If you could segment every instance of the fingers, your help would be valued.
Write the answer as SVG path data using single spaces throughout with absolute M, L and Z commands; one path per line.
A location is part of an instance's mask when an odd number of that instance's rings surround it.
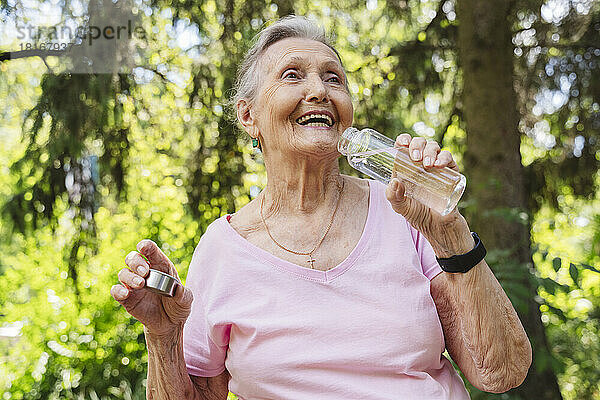
M 119 302 L 125 301 L 129 296 L 130 292 L 126 287 L 120 284 L 117 284 L 112 286 L 110 292 L 113 298 Z
M 125 258 L 125 262 L 128 267 L 133 271 L 138 272 L 136 273 L 143 277 L 146 277 L 149 271 L 150 266 L 146 259 L 142 255 L 136 251 L 131 251 Z
M 177 273 L 172 263 L 153 241 L 143 240 L 136 245 L 139 252 L 133 251 L 128 254 L 125 259 L 128 268 L 122 268 L 118 273 L 119 284 L 113 285 L 110 290 L 112 297 L 123 306 L 125 310 L 152 331 L 157 332 L 171 332 L 182 322 L 186 320 L 190 313 L 193 296 L 191 290 L 180 283 Z M 147 290 L 144 277 L 148 276 L 150 268 L 170 274 L 177 279 L 176 288 L 173 297 L 167 297 Z
M 402 133 L 404 134 L 400 134 L 396 139 L 395 145 L 399 147 L 402 146 L 408 146 L 410 143 L 412 139 L 411 135 L 407 133 Z
M 405 219 L 416 229 L 424 233 L 429 225 L 430 227 L 432 214 L 430 209 L 411 197 L 405 195 L 405 185 L 397 178 L 393 178 L 390 182 L 386 189 L 386 197 L 394 211 L 404 216 Z
M 424 148 L 423 153 L 423 165 L 427 168 L 433 167 L 435 162 L 441 149 L 438 143 L 434 141 L 427 141 Z
M 393 178 L 390 182 L 386 188 L 385 194 L 387 199 L 390 203 L 395 211 L 403 215 L 407 208 L 408 197 L 405 194 L 405 187 L 400 182 L 398 178 Z
M 448 167 L 454 170 L 458 171 L 458 166 L 453 158 L 452 154 L 448 151 L 443 150 L 445 151 L 440 151 L 434 164 L 435 167 Z
M 167 301 L 163 302 L 165 309 L 172 319 L 176 319 L 185 320 L 190 313 L 191 307 L 193 300 L 193 295 L 191 290 L 178 283 L 172 299 L 174 301 Z
M 405 195 L 406 188 L 400 181 L 398 178 L 393 178 L 390 182 L 386 189 L 385 195 L 386 195 L 387 200 L 391 203 L 393 210 L 403 215 L 409 210 L 411 198 Z
M 175 269 L 172 262 L 169 259 L 162 251 L 153 241 L 148 239 L 144 239 L 138 243 L 136 247 L 139 252 L 148 259 L 149 265 L 154 269 L 171 274 L 176 275 Z
M 385 194 L 393 209 L 398 213 L 402 215 L 417 229 L 423 225 L 423 219 L 431 214 L 427 212 L 427 208 L 422 204 L 409 196 L 405 196 L 405 187 L 398 178 L 393 178 L 387 187 Z
M 393 178 L 390 182 L 386 188 L 385 194 L 387 199 L 391 202 L 396 202 L 399 200 L 403 201 L 406 198 L 405 193 L 405 188 L 403 184 L 401 184 L 399 178 Z
M 423 161 L 424 167 L 432 167 L 437 157 L 437 155 L 440 151 L 440 146 L 434 141 L 428 141 L 424 138 L 418 137 L 412 140 L 409 146 L 409 152 L 410 156 L 413 161 Z
M 137 289 L 142 288 L 145 284 L 145 280 L 140 276 L 127 268 L 123 268 L 118 274 L 118 279 L 124 286 L 128 288 Z
M 395 145 L 397 147 L 401 147 L 408 148 L 409 154 L 412 160 L 417 162 L 422 161 L 425 168 L 441 168 L 448 167 L 457 171 L 458 171 L 458 167 L 450 152 L 448 151 L 441 151 L 440 145 L 436 142 L 432 140 L 426 140 L 425 138 L 419 137 L 412 138 L 409 134 L 401 134 L 396 138 Z
M 426 143 L 426 139 L 425 139 L 421 137 L 417 137 L 412 139 L 409 146 L 409 154 L 412 160 L 415 161 L 421 161 L 423 156 L 423 151 L 425 147 Z
M 114 299 L 122 303 L 128 299 L 132 292 L 132 290 L 143 288 L 145 285 L 145 279 L 136 273 L 131 270 L 127 268 L 124 268 L 119 271 L 118 276 L 120 283 L 112 286 L 110 292 Z

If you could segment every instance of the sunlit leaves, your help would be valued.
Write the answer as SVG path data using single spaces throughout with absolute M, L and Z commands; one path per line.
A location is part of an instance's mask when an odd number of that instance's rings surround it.
M 540 245 L 534 254 L 534 259 L 540 274 L 540 295 L 543 302 L 540 309 L 554 352 L 565 366 L 564 371 L 559 377 L 564 397 L 569 399 L 594 398 L 592 394 L 596 389 L 593 383 L 600 379 L 597 359 L 589 355 L 600 352 L 600 345 L 594 335 L 599 332 L 600 302 L 598 301 L 600 293 L 600 259 L 593 249 L 597 244 L 596 233 L 599 227 L 596 216 L 598 208 L 596 203 L 588 204 L 570 194 L 563 194 L 559 200 L 559 213 L 553 213 L 547 208 L 542 208 L 535 219 L 532 231 L 534 241 Z
M 293 12 L 317 18 L 329 29 L 350 73 L 350 89 L 355 103 L 355 125 L 373 127 L 391 136 L 407 130 L 441 139 L 460 162 L 466 135 L 461 108 L 462 78 L 454 46 L 457 24 L 454 1 L 395 1 L 293 2 L 157 0 L 139 6 L 147 15 L 144 27 L 158 31 L 146 49 L 146 65 L 122 76 L 40 77 L 46 66 L 36 59 L 0 63 L 0 93 L 7 106 L 1 108 L 4 137 L 15 138 L 23 130 L 31 139 L 31 145 L 13 140 L 0 140 L 0 197 L 7 210 L 4 221 L 15 220 L 19 229 L 38 228 L 27 237 L 16 233 L 9 244 L 8 223 L 3 225 L 0 291 L 1 323 L 22 323 L 22 338 L 13 346 L 2 348 L 11 357 L 0 368 L 0 388 L 11 382 L 14 395 L 32 398 L 73 397 L 77 393 L 86 397 L 143 398 L 146 358 L 141 329 L 107 296 L 126 255 L 143 236 L 154 239 L 173 260 L 183 276 L 196 242 L 211 220 L 245 206 L 266 183 L 261 157 L 252 152 L 246 134 L 238 134 L 228 117 L 227 99 L 237 64 L 252 38 L 267 21 Z M 587 356 L 598 351 L 600 221 L 597 204 L 580 200 L 599 187 L 593 176 L 600 160 L 598 88 L 597 9 L 585 14 L 572 7 L 572 18 L 557 24 L 547 2 L 521 1 L 514 3 L 515 86 L 521 99 L 522 160 L 531 169 L 530 184 L 535 215 L 516 209 L 495 210 L 497 216 L 524 224 L 533 223 L 533 240 L 542 247 L 533 255 L 538 274 L 540 308 L 551 344 L 567 368 L 557 367 L 565 394 L 574 398 L 594 393 L 593 382 L 600 382 L 598 363 Z M 64 250 L 74 249 L 73 232 L 87 220 L 82 213 L 76 220 L 68 209 L 82 204 L 67 193 L 67 168 L 91 155 L 99 156 L 99 174 L 93 207 L 97 238 L 83 237 L 95 251 L 74 250 L 79 293 L 76 297 Z M 499 275 L 520 311 L 532 295 L 519 275 L 527 266 L 511 263 L 507 252 L 490 252 L 490 262 L 508 266 Z M 44 224 L 54 219 L 56 231 L 52 233 Z M 12 171 L 5 167 L 27 155 Z M 554 363 L 550 357 L 539 365 Z M 549 210 L 549 203 L 560 211 Z
M 562 261 L 560 258 L 556 257 L 552 260 L 552 265 L 555 271 L 558 272 L 558 271 L 561 267 L 562 263 Z

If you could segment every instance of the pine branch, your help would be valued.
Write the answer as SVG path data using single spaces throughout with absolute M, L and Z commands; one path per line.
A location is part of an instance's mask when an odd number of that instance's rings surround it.
M 0 62 L 15 59 L 33 57 L 37 56 L 43 58 L 50 56 L 60 56 L 66 53 L 68 50 L 49 50 L 34 49 L 30 50 L 25 50 L 9 52 L 0 52 Z
M 170 82 L 166 75 L 160 72 L 156 69 L 151 68 L 147 67 L 145 67 L 143 68 L 152 72 L 158 76 L 165 82 Z
M 443 147 L 443 142 L 445 138 L 445 135 L 449 127 L 452 125 L 453 121 L 453 116 L 456 115 L 460 117 L 458 118 L 462 117 L 462 111 L 458 108 L 459 107 L 455 104 L 451 112 L 450 112 L 446 122 L 444 126 L 440 131 L 440 138 L 439 142 Z
M 578 42 L 570 43 L 554 43 L 542 42 L 538 42 L 531 45 L 526 45 L 528 46 L 522 45 L 518 47 L 526 48 L 539 47 L 545 48 L 544 47 L 548 48 L 553 47 L 559 49 L 584 50 L 591 48 L 595 49 L 600 47 L 598 43 L 591 42 L 587 43 L 576 43 Z
M 390 49 L 388 56 L 400 56 L 408 52 L 423 50 L 456 49 L 451 45 L 447 46 L 425 43 L 417 39 L 402 43 L 395 46 Z M 437 10 L 436 15 L 423 30 L 419 31 L 428 34 L 435 26 L 440 24 L 445 15 L 443 8 L 444 1 L 440 1 Z

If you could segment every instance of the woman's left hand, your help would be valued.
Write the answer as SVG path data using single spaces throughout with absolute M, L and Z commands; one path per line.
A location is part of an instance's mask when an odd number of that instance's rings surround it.
M 403 215 L 410 224 L 427 238 L 438 257 L 443 258 L 466 253 L 473 248 L 474 242 L 465 218 L 460 214 L 456 208 L 448 214 L 444 216 L 424 205 L 413 198 L 405 196 L 405 187 L 398 178 L 392 178 L 386 190 L 386 197 L 395 211 Z M 430 169 L 447 167 L 459 172 L 458 167 L 450 152 L 442 151 L 438 143 L 419 137 L 412 138 L 409 134 L 403 134 L 397 137 L 395 146 L 408 148 L 410 156 L 413 161 L 422 161 L 425 168 Z

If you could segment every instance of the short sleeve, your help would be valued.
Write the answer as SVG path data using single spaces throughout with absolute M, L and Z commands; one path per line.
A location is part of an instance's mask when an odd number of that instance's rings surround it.
M 443 272 L 436 259 L 435 254 L 431 245 L 428 241 L 419 231 L 414 228 L 407 222 L 409 226 L 415 247 L 420 261 L 423 274 L 430 280 L 431 280 L 440 273 Z
M 421 272 L 430 280 L 442 272 L 443 272 L 437 261 L 432 247 L 426 238 L 407 221 L 405 217 L 393 210 L 389 203 L 385 198 L 385 192 L 386 186 L 382 183 L 378 181 L 370 180 L 371 187 L 378 191 L 377 196 L 384 205 L 385 212 L 381 214 L 383 219 L 381 222 L 382 225 L 404 221 L 407 229 L 411 236 L 417 255 L 418 261 L 420 264 Z M 406 231 L 402 229 L 402 235 L 406 235 Z
M 211 324 L 209 316 L 214 302 L 211 298 L 214 292 L 210 288 L 214 286 L 215 274 L 211 274 L 211 270 L 206 262 L 211 257 L 207 250 L 210 246 L 208 238 L 205 240 L 203 236 L 195 250 L 190 265 L 186 282 L 186 286 L 191 289 L 194 296 L 191 312 L 185 324 L 183 337 L 184 355 L 188 373 L 195 376 L 211 377 L 219 375 L 225 370 L 225 360 L 227 352 L 231 326 L 227 324 Z M 208 229 L 205 235 L 209 235 Z

